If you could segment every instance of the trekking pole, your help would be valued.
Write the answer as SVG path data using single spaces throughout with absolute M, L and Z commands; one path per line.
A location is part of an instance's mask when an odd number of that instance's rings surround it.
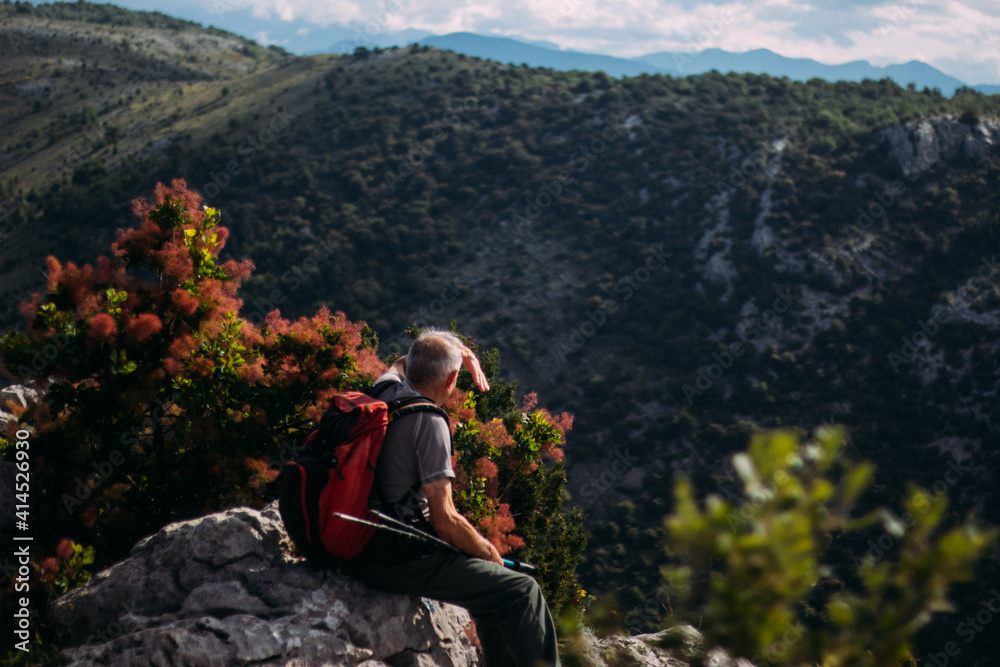
M 353 516 L 337 512 L 332 512 L 331 516 L 392 533 L 444 548 L 461 554 L 465 553 L 453 545 L 440 539 L 401 522 L 395 522 L 406 527 L 402 529 L 361 519 Z M 537 574 L 537 567 L 528 563 L 506 559 L 502 559 L 505 567 L 517 571 L 522 571 L 528 574 Z M 387 518 L 391 521 L 396 521 L 376 512 L 372 512 L 381 518 Z
M 377 517 L 382 521 L 406 530 L 417 533 L 430 539 L 463 553 L 452 545 L 422 531 L 401 521 L 376 510 L 369 510 L 369 513 Z M 538 570 L 536 566 L 529 563 L 514 560 L 510 559 L 502 558 L 505 567 L 517 571 L 521 571 L 533 575 L 537 574 Z

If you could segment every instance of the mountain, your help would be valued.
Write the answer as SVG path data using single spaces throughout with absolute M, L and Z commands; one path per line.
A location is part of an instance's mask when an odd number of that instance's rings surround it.
M 155 182 L 183 178 L 221 212 L 229 233 L 226 258 L 251 258 L 257 267 L 243 294 L 245 317 L 261 319 L 277 306 L 287 318 L 310 314 L 323 304 L 371 325 L 385 355 L 405 349 L 407 325 L 457 326 L 502 353 L 501 375 L 576 418 L 566 449 L 573 503 L 588 512 L 592 537 L 580 575 L 588 591 L 614 594 L 622 614 L 648 604 L 660 610 L 661 519 L 672 507 L 671 481 L 683 471 L 699 494 L 734 495 L 738 479 L 729 457 L 745 448 L 754 428 L 782 426 L 806 431 L 832 421 L 850 428 L 850 457 L 874 462 L 876 485 L 865 506 L 896 505 L 910 481 L 949 499 L 946 524 L 973 510 L 990 525 L 1000 525 L 997 379 L 1000 374 L 1000 187 L 1000 98 L 907 90 L 886 79 L 836 84 L 752 74 L 611 77 L 601 72 L 542 70 L 491 62 L 425 45 L 305 57 L 176 19 L 81 2 L 45 8 L 0 4 L 0 114 L 6 134 L 0 160 L 2 325 L 23 327 L 14 304 L 45 286 L 44 256 L 81 263 L 107 251 L 116 229 L 135 224 L 129 201 L 150 196 Z M 953 594 L 957 611 L 943 614 L 919 636 L 920 654 L 939 652 L 1000 579 L 996 556 Z M 830 537 L 845 569 L 886 535 L 875 527 L 861 541 Z M 960 648 L 969 665 L 997 654 L 997 638 L 987 631 Z
M 326 53 L 338 53 L 347 54 L 352 53 L 359 47 L 371 49 L 406 45 L 418 42 L 422 39 L 432 35 L 432 33 L 423 30 L 408 29 L 395 33 L 384 33 L 366 32 L 362 30 L 356 30 L 347 37 L 331 44 L 325 48 L 307 52 L 314 55 Z
M 611 76 L 634 76 L 651 71 L 649 66 L 616 57 L 572 51 L 561 51 L 511 38 L 486 36 L 465 32 L 421 38 L 420 44 L 464 54 L 469 56 L 518 65 L 524 63 L 531 67 L 544 67 L 562 71 L 576 70 L 591 71 L 601 71 Z
M 670 52 L 662 52 L 639 57 L 634 60 L 648 64 L 675 75 L 699 74 L 710 71 L 764 74 L 777 77 L 786 76 L 794 80 L 805 81 L 816 78 L 832 81 L 852 81 L 859 82 L 865 79 L 877 80 L 888 78 L 905 87 L 912 83 L 917 88 L 938 88 L 944 95 L 952 96 L 957 88 L 965 86 L 963 82 L 919 61 L 911 61 L 905 64 L 882 67 L 873 66 L 865 61 L 857 61 L 836 65 L 823 64 L 810 59 L 788 58 L 766 49 L 759 49 L 741 53 L 735 53 L 717 49 L 708 49 L 703 51 L 689 54 Z
M 251 9 L 238 9 L 223 0 L 214 0 L 201 6 L 178 5 L 173 14 L 185 19 L 213 26 L 271 45 L 276 45 L 296 54 L 351 53 L 358 47 L 375 48 L 403 47 L 415 42 L 499 62 L 560 70 L 602 71 L 615 77 L 663 73 L 679 76 L 704 73 L 710 71 L 765 74 L 802 81 L 817 78 L 833 81 L 878 80 L 887 77 L 904 87 L 912 83 L 918 89 L 937 88 L 950 97 L 958 88 L 970 87 L 984 94 L 1000 94 L 1000 86 L 988 84 L 970 86 L 920 61 L 881 67 L 862 61 L 831 65 L 809 59 L 784 57 L 767 49 L 758 49 L 738 54 L 713 48 L 693 53 L 660 52 L 632 58 L 625 58 L 560 49 L 559 45 L 543 40 L 531 40 L 515 36 L 502 37 L 464 32 L 439 35 L 410 28 L 400 31 L 391 31 L 391 14 L 384 9 L 372 7 L 360 21 L 348 25 L 335 23 L 320 27 L 300 19 L 276 20 L 255 16 Z M 120 5 L 143 10 L 143 0 L 124 0 Z

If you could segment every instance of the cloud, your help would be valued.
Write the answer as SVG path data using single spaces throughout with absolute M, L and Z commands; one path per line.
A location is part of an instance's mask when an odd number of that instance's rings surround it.
M 658 51 L 691 51 L 692 45 L 740 52 L 764 47 L 785 56 L 810 58 L 831 64 L 863 59 L 880 66 L 920 59 L 966 81 L 1000 83 L 1000 65 L 995 54 L 1000 53 L 1000 4 L 994 0 L 498 0 L 461 1 L 453 0 L 216 0 L 231 9 L 250 8 L 258 18 L 288 20 L 301 19 L 321 27 L 336 23 L 349 26 L 368 26 L 370 33 L 388 33 L 414 28 L 441 34 L 466 31 L 550 41 L 568 49 L 631 57 Z

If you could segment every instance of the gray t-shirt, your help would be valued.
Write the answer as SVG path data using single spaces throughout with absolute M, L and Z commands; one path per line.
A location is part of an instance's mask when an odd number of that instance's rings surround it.
M 451 463 L 451 437 L 447 420 L 441 415 L 431 411 L 421 411 L 398 418 L 389 424 L 376 467 L 375 480 L 369 500 L 370 506 L 405 520 L 421 515 L 429 521 L 430 516 L 427 498 L 419 487 L 442 478 L 455 476 Z M 421 396 L 406 379 L 401 384 L 391 387 L 377 397 L 386 402 Z M 379 485 L 391 506 L 388 511 L 383 507 L 375 485 Z M 402 379 L 396 371 L 390 371 L 380 377 L 378 381 Z

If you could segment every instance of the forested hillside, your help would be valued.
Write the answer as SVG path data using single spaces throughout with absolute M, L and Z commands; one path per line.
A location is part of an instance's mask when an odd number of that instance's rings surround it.
M 182 177 L 220 211 L 232 233 L 225 254 L 257 264 L 244 296 L 244 315 L 253 321 L 277 306 L 287 318 L 313 312 L 324 304 L 376 329 L 383 355 L 399 351 L 406 325 L 458 323 L 484 346 L 501 348 L 505 375 L 538 392 L 545 405 L 577 415 L 566 449 L 572 502 L 588 513 L 592 537 L 579 575 L 590 593 L 615 592 L 623 614 L 657 597 L 663 517 L 670 509 L 673 472 L 687 471 L 699 494 L 737 488 L 726 456 L 745 447 L 754 426 L 842 424 L 850 429 L 850 456 L 877 464 L 876 485 L 865 506 L 895 503 L 910 481 L 949 497 L 952 521 L 973 510 L 989 524 L 1000 524 L 997 487 L 1000 365 L 1000 98 L 965 90 L 950 100 L 932 91 L 907 91 L 886 80 L 856 83 L 801 82 L 750 75 L 623 78 L 499 65 L 425 47 L 299 58 L 192 24 L 83 3 L 40 7 L 0 4 L 0 115 L 4 119 L 0 174 L 4 326 L 19 326 L 15 302 L 41 286 L 44 254 L 86 261 L 106 248 L 116 228 L 131 223 L 127 203 L 160 182 Z M 942 615 L 921 638 L 922 651 L 938 650 L 1000 582 L 997 551 L 977 580 L 955 591 L 958 612 Z M 962 645 L 962 661 L 996 652 L 991 632 Z M 865 556 L 871 543 L 834 541 L 845 563 Z

